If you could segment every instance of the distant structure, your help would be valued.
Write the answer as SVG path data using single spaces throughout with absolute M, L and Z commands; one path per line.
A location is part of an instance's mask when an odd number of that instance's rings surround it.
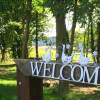
M 39 40 L 38 43 L 39 46 L 43 46 L 50 45 L 55 46 L 56 44 L 56 37 L 48 37 L 47 40 Z M 35 43 L 34 40 L 32 44 L 34 47 Z

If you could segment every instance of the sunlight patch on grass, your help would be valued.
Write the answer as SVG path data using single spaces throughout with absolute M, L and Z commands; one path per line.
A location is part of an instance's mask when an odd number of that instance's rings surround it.
M 45 53 L 45 48 L 48 48 L 46 46 L 42 46 L 38 48 L 38 54 L 39 52 L 38 56 L 39 54 L 39 58 L 43 58 L 42 57 Z M 29 58 L 35 58 L 36 57 L 35 48 L 36 47 L 32 47 L 30 48 L 29 49 Z M 52 57 L 51 56 L 52 60 L 55 60 L 56 49 L 52 49 L 51 51 L 51 55 Z
M 16 80 L 6 80 L 2 79 L 4 80 L 0 79 L 0 85 L 14 85 L 15 87 L 16 83 L 17 85 Z
M 9 59 L 1 62 L 0 60 L 0 65 L 6 65 L 15 64 L 15 63 L 13 59 Z
M 16 67 L 9 67 L 7 70 L 11 72 L 15 72 L 16 71 Z

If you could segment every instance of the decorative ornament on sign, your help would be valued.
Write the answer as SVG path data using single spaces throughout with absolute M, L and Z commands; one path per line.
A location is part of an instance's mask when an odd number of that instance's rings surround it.
M 72 62 L 72 57 L 76 54 L 74 53 L 70 54 L 72 55 L 65 54 L 66 49 L 69 50 L 70 50 L 71 47 L 70 44 L 62 44 L 62 49 L 61 60 L 63 64 L 68 64 Z M 89 63 L 90 59 L 89 58 L 84 56 L 83 47 L 82 43 L 79 43 L 78 47 L 80 55 L 79 56 L 79 64 L 82 65 L 87 65 Z M 42 60 L 47 63 L 51 61 L 51 48 L 52 50 L 51 46 L 45 49 L 45 53 L 42 57 Z M 95 58 L 96 60 L 97 55 L 97 51 L 95 51 L 94 50 L 93 55 Z M 57 53 L 56 52 L 55 58 L 58 59 L 59 58 L 59 54 Z
M 57 52 L 55 56 L 56 59 L 59 58 L 59 54 Z
M 79 45 L 80 55 L 79 64 L 82 65 L 87 65 L 89 63 L 90 59 L 89 58 L 84 56 L 83 49 L 83 47 L 81 43 Z
M 94 57 L 97 57 L 97 51 L 94 51 L 93 54 Z
M 65 49 L 66 49 L 64 44 L 61 46 L 63 46 L 61 59 L 63 64 L 67 64 L 71 63 L 72 59 L 72 56 L 67 56 L 69 55 L 65 54 Z M 68 44 L 66 45 L 67 49 L 70 49 L 70 45 Z
M 42 60 L 47 63 L 51 61 L 51 46 L 50 48 L 46 48 L 45 50 L 45 54 L 42 56 Z

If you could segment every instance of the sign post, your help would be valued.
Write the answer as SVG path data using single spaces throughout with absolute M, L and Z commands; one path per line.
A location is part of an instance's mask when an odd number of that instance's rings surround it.
M 32 76 L 28 74 L 29 75 L 26 75 L 24 74 L 28 72 L 26 72 L 24 73 L 20 70 L 21 66 L 24 67 L 23 63 L 24 64 L 25 63 L 26 65 L 27 60 L 17 60 L 15 61 L 17 65 L 17 74 L 16 72 L 17 76 L 17 100 L 43 100 L 43 84 L 42 86 L 43 82 L 42 83 L 43 79 L 41 78 L 36 77 L 32 77 Z M 23 71 L 25 70 L 24 68 Z M 28 65 L 27 67 L 29 67 Z M 31 71 L 27 71 L 29 72 Z

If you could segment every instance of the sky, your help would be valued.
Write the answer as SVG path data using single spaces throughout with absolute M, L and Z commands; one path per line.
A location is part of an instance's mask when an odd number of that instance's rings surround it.
M 51 15 L 50 14 L 49 19 L 50 19 L 48 23 L 50 23 L 50 26 L 48 32 L 44 33 L 49 37 L 57 36 L 56 35 L 56 25 L 55 18 Z M 66 26 L 69 31 L 71 28 L 71 23 L 70 19 L 67 19 L 69 18 L 71 17 L 67 16 L 68 18 L 67 17 L 66 20 Z

